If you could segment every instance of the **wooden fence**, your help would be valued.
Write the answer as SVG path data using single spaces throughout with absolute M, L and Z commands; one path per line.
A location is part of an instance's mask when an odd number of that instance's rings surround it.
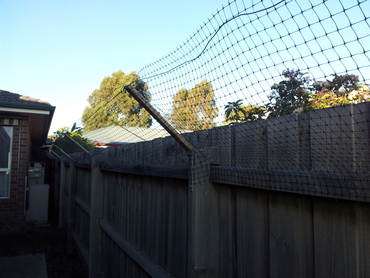
M 60 225 L 67 230 L 70 253 L 76 249 L 88 267 L 90 277 L 370 277 L 370 185 L 369 181 L 370 153 L 370 104 L 365 103 L 273 119 L 211 129 L 183 135 L 195 148 L 190 154 L 185 153 L 171 137 L 92 152 L 90 157 L 82 153 L 73 156 L 74 160 L 66 160 L 55 164 L 60 176 Z

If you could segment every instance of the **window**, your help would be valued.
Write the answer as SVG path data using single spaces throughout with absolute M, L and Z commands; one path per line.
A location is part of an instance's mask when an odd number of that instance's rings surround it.
M 12 145 L 12 138 L 13 128 L 9 126 L 0 126 L 0 198 L 9 198 L 10 192 L 10 169 L 11 165 Z

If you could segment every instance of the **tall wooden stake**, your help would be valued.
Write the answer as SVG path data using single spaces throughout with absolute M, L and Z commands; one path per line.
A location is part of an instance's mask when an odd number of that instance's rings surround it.
M 185 139 L 185 138 L 178 133 L 163 117 L 159 114 L 151 104 L 147 102 L 147 101 L 133 86 L 129 85 L 124 87 L 124 89 L 128 91 L 133 98 L 138 101 L 140 105 L 141 105 L 148 111 L 151 116 L 157 120 L 166 131 L 168 131 L 173 138 L 188 152 L 190 152 L 193 148 Z

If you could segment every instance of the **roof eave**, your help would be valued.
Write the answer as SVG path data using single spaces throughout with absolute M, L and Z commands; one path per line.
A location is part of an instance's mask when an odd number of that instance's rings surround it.
M 17 108 L 23 109 L 40 110 L 53 111 L 55 110 L 55 106 L 47 105 L 42 105 L 28 104 L 10 103 L 4 102 L 0 102 L 0 107 Z
M 21 104 L 16 104 L 0 103 L 0 112 L 13 113 L 24 115 L 28 115 L 30 122 L 30 131 L 31 139 L 33 146 L 38 147 L 43 146 L 47 138 L 56 107 L 51 105 L 49 106 Z

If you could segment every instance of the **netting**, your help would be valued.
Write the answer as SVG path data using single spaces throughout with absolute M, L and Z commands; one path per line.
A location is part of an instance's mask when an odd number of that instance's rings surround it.
M 251 1 L 235 0 L 227 3 L 211 17 L 181 45 L 166 56 L 143 67 L 138 74 L 143 83 L 131 82 L 158 113 L 196 149 L 205 149 L 210 163 L 222 168 L 224 172 L 214 169 L 213 182 L 237 184 L 246 179 L 250 186 L 303 193 L 318 192 L 324 196 L 349 196 L 353 199 L 369 200 L 368 175 L 370 162 L 369 123 L 370 30 L 369 21 L 370 1 L 339 0 L 283 1 Z M 85 132 L 84 136 L 96 145 L 105 146 L 119 146 L 106 152 L 107 159 L 128 165 L 182 165 L 187 168 L 189 162 L 184 150 L 169 136 L 158 122 L 152 118 L 145 126 L 137 126 L 125 120 L 134 109 L 140 116 L 142 105 L 127 112 L 120 111 L 114 119 L 110 119 L 111 126 L 100 129 L 97 123 L 93 131 Z M 105 112 L 108 103 L 116 103 L 122 94 L 129 94 L 121 87 L 106 103 L 98 105 L 82 125 Z M 233 175 L 241 175 L 237 182 Z
M 151 104 L 168 117 L 170 123 L 175 96 L 182 89 L 190 91 L 204 80 L 210 81 L 213 90 L 215 105 L 219 115 L 212 120 L 217 127 L 225 120 L 224 108 L 228 103 L 242 100 L 244 105 L 248 104 L 265 107 L 270 101 L 271 87 L 283 80 L 282 71 L 289 69 L 299 70 L 309 76 L 312 82 L 332 80 L 334 74 L 341 75 L 351 74 L 359 76 L 359 80 L 368 90 L 369 70 L 369 18 L 368 11 L 370 4 L 365 1 L 255 1 L 251 4 L 247 1 L 232 1 L 215 14 L 195 33 L 183 44 L 168 55 L 159 60 L 144 67 L 138 73 L 148 85 L 152 96 Z M 190 117 L 183 114 L 184 122 Z M 178 124 L 179 129 L 187 124 Z
M 123 271 L 130 277 L 144 276 L 193 277 L 300 277 L 304 276 L 335 277 L 364 277 L 368 271 L 368 238 L 370 187 L 370 92 L 369 87 L 370 65 L 370 1 L 340 0 L 259 0 L 236 0 L 228 2 L 179 47 L 164 57 L 144 67 L 137 73 L 126 74 L 118 72 L 103 80 L 100 87 L 89 98 L 90 105 L 83 116 L 82 123 L 76 123 L 70 131 L 61 132 L 50 152 L 56 159 L 60 159 L 61 201 L 70 237 L 90 260 L 102 276 Z M 102 242 L 101 253 L 95 248 L 96 242 Z

